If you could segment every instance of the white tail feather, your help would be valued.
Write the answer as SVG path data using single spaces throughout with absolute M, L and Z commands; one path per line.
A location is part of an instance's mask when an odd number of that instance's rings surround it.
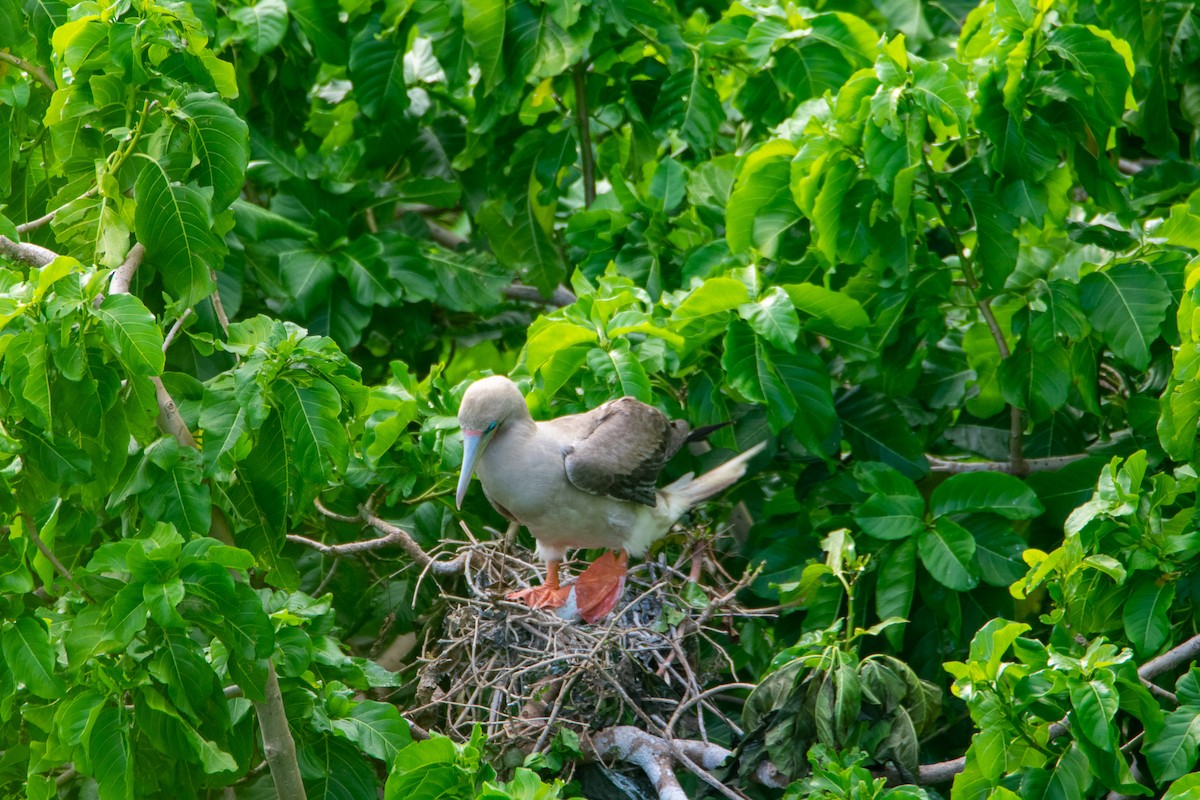
M 670 516 L 670 525 L 691 508 L 712 497 L 732 485 L 745 474 L 748 461 L 765 447 L 766 442 L 761 442 L 742 453 L 697 477 L 690 473 L 659 490 L 660 505 L 665 506 L 663 516 Z

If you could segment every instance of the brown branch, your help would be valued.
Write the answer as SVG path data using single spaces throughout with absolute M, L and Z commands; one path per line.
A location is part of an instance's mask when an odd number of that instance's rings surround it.
M 590 207 L 596 198 L 596 183 L 595 179 L 586 84 L 587 64 L 579 63 L 572 70 L 572 76 L 574 81 L 576 122 L 580 148 L 585 207 Z
M 443 247 L 451 250 L 455 250 L 459 247 L 466 244 L 468 240 L 460 235 L 428 219 L 426 221 L 429 231 L 432 240 Z
M 459 574 L 464 572 L 470 556 L 467 550 L 448 561 L 438 561 L 428 554 L 412 537 L 410 533 L 376 516 L 370 506 L 365 504 L 359 507 L 360 516 L 356 518 L 333 513 L 316 501 L 315 506 L 323 515 L 341 522 L 364 522 L 383 535 L 379 538 L 332 545 L 292 534 L 287 535 L 288 541 L 310 547 L 324 554 L 339 556 L 373 550 L 395 545 L 404 550 L 419 566 L 436 574 Z
M 1159 656 L 1155 657 L 1138 669 L 1138 676 L 1144 680 L 1149 680 L 1158 675 L 1189 663 L 1200 657 L 1200 635 L 1197 635 Z
M 555 289 L 549 298 L 545 297 L 539 289 L 521 284 L 513 284 L 503 288 L 503 293 L 508 299 L 529 302 L 540 303 L 560 307 L 571 305 L 578 299 L 570 290 L 561 285 Z
M 1012 461 L 997 462 L 993 461 L 961 461 L 924 454 L 932 472 L 956 473 L 975 472 L 1002 472 L 1012 474 L 1018 474 Z M 1088 453 L 1063 456 L 1029 459 L 1024 460 L 1024 470 L 1022 474 L 1056 471 L 1072 463 L 1089 457 Z
M 52 565 L 55 569 L 72 588 L 82 596 L 87 597 L 86 591 L 75 581 L 71 572 L 57 557 L 41 538 L 37 530 L 37 526 L 31 516 L 21 511 L 20 515 L 25 524 L 25 532 L 41 553 Z M 6 536 L 9 531 L 5 530 Z
M 38 81 L 48 88 L 53 91 L 57 89 L 56 84 L 45 69 L 26 60 L 12 54 L 6 50 L 0 50 L 0 61 L 6 62 L 14 66 L 33 77 Z
M 129 293 L 133 277 L 145 257 L 145 247 L 139 242 L 130 249 L 123 263 L 111 274 L 108 292 L 112 294 L 125 294 Z
M 53 251 L 35 244 L 22 242 L 16 242 L 0 234 L 0 255 L 35 267 L 42 267 L 52 262 L 59 255 Z

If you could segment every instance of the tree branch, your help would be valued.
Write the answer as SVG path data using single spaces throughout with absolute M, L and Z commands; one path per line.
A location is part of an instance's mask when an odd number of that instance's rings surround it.
M 509 299 L 527 302 L 541 303 L 558 307 L 563 307 L 573 304 L 577 299 L 573 292 L 561 285 L 555 289 L 549 298 L 545 297 L 537 288 L 520 284 L 513 284 L 502 288 L 503 294 Z
M 575 65 L 572 71 L 575 95 L 575 112 L 581 158 L 581 169 L 583 181 L 585 207 L 589 207 L 595 201 L 596 189 L 590 127 L 590 117 L 587 99 L 586 76 L 587 66 L 583 63 Z
M 36 267 L 43 267 L 54 260 L 59 255 L 48 249 L 32 243 L 16 242 L 0 234 L 0 254 L 12 260 L 17 261 Z
M 227 316 L 220 297 L 217 279 L 217 275 L 215 271 L 209 271 L 213 285 L 213 290 L 209 297 L 211 303 L 213 307 L 214 313 L 223 331 L 227 337 L 230 323 Z
M 20 515 L 25 524 L 25 532 L 41 553 L 52 565 L 55 569 L 72 588 L 83 597 L 87 597 L 86 591 L 75 581 L 71 572 L 57 557 L 41 538 L 37 530 L 37 526 L 29 514 L 21 512 Z M 5 534 L 10 533 L 5 528 Z
M 171 344 L 178 334 L 185 322 L 192 312 L 191 308 L 187 308 L 176 321 L 164 339 L 164 341 L 162 349 L 164 353 L 168 350 Z
M 278 797 L 304 799 L 306 795 L 297 761 L 295 744 L 286 715 L 275 669 L 269 658 L 264 702 L 254 704 L 262 735 L 264 754 L 272 775 Z
M 129 293 L 133 277 L 145 257 L 145 247 L 139 242 L 132 247 L 127 254 L 125 261 L 111 274 L 109 286 L 109 294 L 125 294 Z
M 992 461 L 962 461 L 944 458 L 929 454 L 924 454 L 933 472 L 957 473 L 974 472 L 1002 472 L 1017 475 L 1017 470 L 1011 461 L 996 462 Z M 1023 474 L 1056 471 L 1069 464 L 1089 457 L 1088 453 L 1063 456 L 1031 459 L 1025 459 Z
M 45 69 L 26 60 L 12 54 L 6 50 L 0 50 L 0 60 L 11 64 L 34 78 L 52 91 L 56 90 L 57 86 Z
M 465 570 L 470 554 L 465 551 L 448 561 L 438 561 L 424 551 L 408 532 L 376 516 L 370 506 L 365 504 L 359 507 L 359 517 L 350 517 L 334 513 L 316 501 L 317 510 L 329 518 L 348 523 L 357 522 L 366 523 L 383 535 L 379 538 L 332 545 L 328 545 L 308 538 L 290 534 L 286 537 L 291 542 L 307 546 L 329 555 L 339 556 L 373 550 L 395 545 L 404 550 L 419 566 L 437 574 L 460 574 Z

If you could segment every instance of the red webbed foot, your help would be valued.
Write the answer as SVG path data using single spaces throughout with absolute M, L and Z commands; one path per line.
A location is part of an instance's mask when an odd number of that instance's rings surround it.
M 621 550 L 619 554 L 610 550 L 598 558 L 579 576 L 575 584 L 576 602 L 581 617 L 588 623 L 593 623 L 610 613 L 623 593 L 627 568 L 628 554 Z

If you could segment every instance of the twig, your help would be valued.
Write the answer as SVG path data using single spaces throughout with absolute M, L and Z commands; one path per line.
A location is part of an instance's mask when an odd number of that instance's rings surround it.
M 77 198 L 56 208 L 39 218 L 23 223 L 17 225 L 16 229 L 18 233 L 23 234 L 29 231 L 43 226 L 52 221 L 55 216 L 72 203 L 95 195 L 98 191 L 98 187 L 94 186 Z
M 925 454 L 932 472 L 956 473 L 975 472 L 1000 472 L 1016 474 L 1016 469 L 1012 461 L 961 461 Z M 1056 471 L 1072 463 L 1089 457 L 1089 454 L 1084 453 L 1063 456 L 1029 459 L 1024 460 L 1024 474 Z
M 296 535 L 287 535 L 288 540 L 314 548 L 323 553 L 333 555 L 342 555 L 376 549 L 394 544 L 403 548 L 418 565 L 436 574 L 458 574 L 464 571 L 469 555 L 469 551 L 464 551 L 449 561 L 437 561 L 427 553 L 411 536 L 408 532 L 376 516 L 366 504 L 360 507 L 361 520 L 383 534 L 381 538 L 334 545 L 329 545 Z M 338 514 L 342 521 L 353 521 Z M 325 513 L 323 506 L 317 505 L 318 509 Z
M 165 338 L 162 349 L 164 353 L 168 350 L 170 346 L 185 322 L 192 312 L 191 308 L 187 308 L 175 322 Z
M 55 83 L 51 78 L 45 69 L 26 60 L 12 54 L 6 50 L 0 50 L 0 60 L 9 63 L 33 77 L 52 91 L 58 89 Z
M 467 239 L 431 220 L 426 219 L 426 221 L 431 239 L 441 246 L 451 250 L 455 250 L 459 247 L 467 243 Z
M 228 336 L 229 327 L 230 323 L 225 311 L 219 292 L 217 275 L 214 269 L 210 274 L 213 285 L 213 289 L 209 297 L 211 303 L 216 317 L 224 333 Z
M 595 201 L 596 189 L 590 129 L 590 117 L 587 100 L 586 75 L 587 67 L 585 63 L 575 64 L 572 70 L 575 94 L 575 111 L 581 157 L 581 167 L 583 182 L 585 208 L 589 206 Z
M 20 515 L 25 524 L 25 532 L 41 553 L 53 566 L 56 570 L 71 587 L 82 596 L 87 597 L 86 593 L 79 584 L 75 581 L 71 572 L 56 556 L 39 536 L 35 522 L 27 513 L 21 512 Z
M 1165 653 L 1152 659 L 1138 669 L 1138 676 L 1144 680 L 1149 680 L 1158 675 L 1189 663 L 1200 657 L 1200 634 L 1189 639 Z

